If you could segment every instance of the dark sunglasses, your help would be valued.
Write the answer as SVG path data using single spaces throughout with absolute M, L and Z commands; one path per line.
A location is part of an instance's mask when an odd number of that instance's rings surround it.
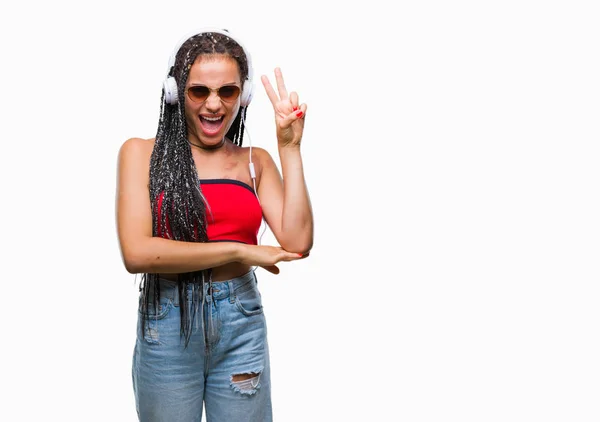
M 187 88 L 187 93 L 190 100 L 194 102 L 203 102 L 207 100 L 209 96 L 211 91 L 216 92 L 220 99 L 225 102 L 232 102 L 236 100 L 240 94 L 240 88 L 235 85 L 228 85 L 222 86 L 216 89 L 212 89 L 202 85 L 194 85 Z

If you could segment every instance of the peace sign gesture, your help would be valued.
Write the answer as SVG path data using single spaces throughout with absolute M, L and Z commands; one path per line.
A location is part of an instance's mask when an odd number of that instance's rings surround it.
M 262 75 L 261 80 L 265 88 L 267 94 L 273 106 L 275 114 L 277 139 L 280 147 L 291 146 L 299 146 L 302 137 L 304 125 L 304 119 L 307 107 L 306 104 L 299 105 L 298 100 L 298 94 L 294 91 L 288 94 L 280 68 L 275 68 L 275 78 L 277 83 L 278 95 L 274 90 L 267 76 Z

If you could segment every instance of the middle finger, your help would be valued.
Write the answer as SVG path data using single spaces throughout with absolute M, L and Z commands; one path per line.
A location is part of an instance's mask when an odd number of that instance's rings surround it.
M 283 78 L 281 70 L 278 66 L 276 69 L 275 67 L 275 76 L 279 93 L 280 99 L 286 99 L 288 98 L 288 94 Z

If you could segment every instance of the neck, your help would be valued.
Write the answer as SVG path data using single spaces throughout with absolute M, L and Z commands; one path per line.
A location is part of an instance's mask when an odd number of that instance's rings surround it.
M 188 140 L 188 141 L 190 145 L 200 149 L 209 151 L 211 150 L 215 150 L 221 148 L 225 143 L 225 137 L 223 137 L 220 143 L 216 145 L 207 146 L 194 143 Z

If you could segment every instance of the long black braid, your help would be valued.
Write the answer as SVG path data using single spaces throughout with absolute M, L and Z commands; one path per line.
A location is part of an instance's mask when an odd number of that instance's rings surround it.
M 168 219 L 172 235 L 171 239 L 190 242 L 207 242 L 206 203 L 200 187 L 200 183 L 189 142 L 185 114 L 185 88 L 191 66 L 199 55 L 209 55 L 222 54 L 234 58 L 238 63 L 242 84 L 248 76 L 248 62 L 242 47 L 232 39 L 222 34 L 214 32 L 208 32 L 193 36 L 183 43 L 177 53 L 174 64 L 169 73 L 177 81 L 178 95 L 178 104 L 166 104 L 164 92 L 161 98 L 160 117 L 153 151 L 150 163 L 150 178 L 149 187 L 153 221 L 153 236 L 168 232 L 166 224 Z M 181 335 L 185 337 L 185 347 L 188 345 L 204 282 L 210 279 L 211 269 L 178 274 L 178 287 L 180 300 L 181 328 Z M 148 308 L 152 305 L 156 313 L 160 300 L 159 276 L 155 273 L 144 273 L 140 285 L 142 314 L 148 316 Z M 226 135 L 237 147 L 242 145 L 247 107 L 241 107 Z M 146 318 L 142 318 L 142 334 L 146 335 Z M 163 195 L 160 215 L 158 211 L 158 198 Z M 190 301 L 192 306 L 186 306 Z

